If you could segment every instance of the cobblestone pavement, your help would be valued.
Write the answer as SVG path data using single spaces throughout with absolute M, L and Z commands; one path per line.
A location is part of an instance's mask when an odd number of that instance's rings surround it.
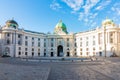
M 42 67 L 38 66 L 34 67 L 36 66 L 25 66 L 21 65 L 17 66 L 17 65 L 4 64 L 0 63 L 0 80 L 47 80 L 47 77 L 45 77 L 49 75 L 49 72 L 50 68 L 46 67 Z
M 93 66 L 89 65 L 91 66 L 87 65 L 80 65 L 76 66 L 70 65 L 64 66 L 66 65 L 61 66 L 63 65 L 59 66 L 61 65 L 57 66 L 53 66 L 50 71 L 50 73 L 48 79 L 49 80 L 115 80 L 111 75 L 109 72 L 108 74 L 109 70 L 108 72 L 106 68 L 104 72 L 104 69 L 102 68 L 101 70 L 101 66 L 97 66 L 96 65 L 94 66 Z M 119 79 L 115 79 L 118 80 L 119 80 Z M 120 76 L 118 77 L 120 78 Z
M 49 62 L 38 62 L 22 61 L 18 59 L 10 58 L 0 58 L 0 80 L 120 80 L 120 58 L 106 59 L 103 61 L 96 61 L 90 62 L 92 61 L 82 62 Z

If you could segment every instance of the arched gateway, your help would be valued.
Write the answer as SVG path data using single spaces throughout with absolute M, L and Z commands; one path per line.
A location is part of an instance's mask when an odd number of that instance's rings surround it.
M 58 57 L 62 57 L 64 55 L 63 50 L 63 46 L 61 45 L 60 44 L 57 48 L 57 55 Z

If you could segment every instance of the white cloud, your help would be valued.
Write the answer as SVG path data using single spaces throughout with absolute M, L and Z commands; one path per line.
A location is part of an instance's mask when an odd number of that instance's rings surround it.
M 91 24 L 90 22 L 90 26 L 89 29 L 93 29 L 93 28 L 97 27 L 97 23 L 96 22 L 92 22 Z
M 84 13 L 80 12 L 82 13 L 79 13 L 79 16 L 78 20 L 82 20 L 84 17 Z
M 79 22 L 80 21 L 84 21 L 87 26 L 92 26 L 92 27 L 96 25 L 97 24 L 93 21 L 95 17 L 99 14 L 99 11 L 105 8 L 107 7 L 105 6 L 108 6 L 111 2 L 111 0 L 62 0 L 62 2 L 63 2 L 69 7 L 73 10 L 69 11 L 73 14 L 76 14 L 77 12 Z M 56 1 L 54 0 L 52 4 L 50 5 L 52 9 L 57 10 L 55 9 L 61 8 L 60 4 L 56 2 L 57 0 Z M 117 13 L 120 14 L 120 8 L 114 8 L 113 6 L 112 10 L 119 12 Z
M 98 23 L 94 22 L 90 25 L 93 27 L 96 27 L 94 26 Z
M 85 0 L 87 1 L 83 3 L 85 3 L 83 7 L 82 5 L 83 10 L 85 11 L 81 12 L 80 13 L 78 19 L 79 20 L 81 21 L 82 20 L 87 23 L 88 23 L 89 20 L 94 18 L 99 14 L 97 13 L 91 13 L 92 8 L 96 6 L 99 2 L 101 0 Z
M 56 10 L 62 8 L 59 3 L 56 2 L 56 0 L 53 0 L 52 4 L 50 4 L 50 8 L 54 10 Z
M 99 14 L 97 13 L 92 13 L 89 15 L 89 19 L 93 19 Z
M 86 18 L 84 20 L 87 24 L 89 20 L 90 19 Z
M 63 2 L 65 2 L 69 7 L 73 9 L 73 11 L 78 11 L 81 7 L 83 4 L 83 0 L 63 0 Z
M 95 8 L 97 9 L 95 10 L 100 10 L 104 7 L 101 6 L 99 6 Z
M 78 20 L 80 21 L 84 21 L 87 26 L 92 26 L 92 27 L 96 25 L 97 24 L 93 21 L 95 17 L 99 14 L 99 11 L 103 9 L 112 2 L 110 1 L 112 0 L 63 0 L 63 2 L 67 4 L 72 10 L 71 12 L 74 13 L 78 12 L 76 13 L 80 14 L 78 16 Z M 93 11 L 94 9 L 95 13 L 91 11 Z
M 120 3 L 116 3 L 116 5 L 115 3 L 111 9 L 112 11 L 118 15 L 120 15 L 120 6 L 119 8 Z
M 94 9 L 97 10 L 101 10 L 105 8 L 105 7 L 111 3 L 111 0 L 104 0 Z
M 112 0 L 105 0 L 107 1 L 101 0 L 102 1 L 98 0 L 88 0 L 84 3 L 86 4 L 83 6 L 84 11 L 82 12 L 80 12 L 79 17 L 78 21 L 79 19 L 81 22 L 81 20 L 85 22 L 85 25 L 91 27 L 89 28 L 93 28 L 96 27 L 97 23 L 95 22 L 94 21 L 95 17 L 99 14 L 99 11 L 103 9 L 112 2 L 110 1 Z M 91 11 L 95 11 L 95 13 L 93 12 Z
M 87 0 L 85 5 L 83 6 L 85 14 L 89 14 L 90 10 L 100 1 L 98 0 Z
M 113 7 L 110 9 L 113 11 L 115 11 L 115 8 Z

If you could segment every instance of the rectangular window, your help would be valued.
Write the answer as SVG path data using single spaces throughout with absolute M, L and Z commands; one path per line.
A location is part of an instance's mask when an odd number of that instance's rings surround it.
M 44 47 L 46 47 L 46 43 L 44 43 Z
M 52 48 L 54 46 L 52 42 L 51 45 Z
M 19 39 L 18 41 L 18 45 L 21 45 L 21 41 Z
M 28 42 L 26 40 L 25 42 L 25 46 L 28 46 Z
M 82 38 L 79 39 L 82 40 Z
M 38 56 L 40 56 L 40 53 L 38 53 Z
M 10 44 L 10 40 L 8 38 L 7 40 L 7 44 Z
M 21 55 L 21 52 L 19 52 L 18 55 Z
M 32 48 L 32 51 L 34 51 L 34 48 Z
M 25 39 L 28 39 L 27 35 L 26 37 L 25 35 Z
M 90 38 L 86 37 L 86 41 L 87 40 Z
M 47 49 L 44 49 L 44 53 L 46 50 Z
M 32 46 L 34 46 L 34 42 L 32 42 Z
M 21 50 L 21 47 L 19 47 L 19 50 Z
M 32 39 L 33 40 L 34 40 L 33 36 Z
M 55 39 L 51 38 L 51 42 L 52 41 Z
M 40 41 L 40 38 L 38 38 L 38 41 Z
M 90 50 L 88 49 L 90 48 L 86 48 L 86 51 Z
M 80 42 L 80 47 L 82 47 L 82 42 Z
M 69 41 L 69 38 L 67 38 L 67 41 Z
M 7 33 L 7 37 L 11 36 L 10 35 L 10 33 Z
M 75 40 L 76 42 L 76 39 Z
M 21 38 L 21 36 L 22 35 L 18 34 L 18 38 Z
M 38 49 L 38 52 L 40 52 L 40 49 Z
M 82 51 L 82 48 L 80 48 L 80 51 Z
M 76 49 L 73 50 L 76 51 Z
M 27 52 L 25 52 L 26 57 L 27 56 Z
M 110 38 L 110 43 L 113 43 L 113 38 Z
M 113 35 L 113 33 L 110 33 L 110 37 L 114 36 Z
M 27 51 L 27 48 L 25 48 L 25 51 Z
M 82 55 L 82 52 L 80 52 L 80 55 Z
M 75 46 L 76 48 L 76 43 L 74 44 Z
M 95 41 L 93 41 L 93 45 L 95 45 Z
M 69 43 L 67 43 L 67 47 L 69 47 Z
M 88 46 L 88 40 L 86 43 L 86 46 Z
M 40 47 L 40 42 L 38 42 L 38 47 Z
M 113 32 L 111 32 L 110 35 L 110 43 L 113 43 Z
M 44 53 L 44 56 L 46 56 L 46 53 Z
M 94 57 L 95 56 L 95 52 L 93 52 Z
M 97 43 L 102 44 L 102 39 L 103 41 L 102 37 L 102 33 L 99 33 L 98 36 L 99 36 L 98 39 L 99 42 Z
M 89 54 L 89 52 L 86 52 L 87 57 Z
M 34 52 L 32 52 L 32 56 L 34 56 Z
M 46 40 L 47 39 L 44 39 L 44 43 Z

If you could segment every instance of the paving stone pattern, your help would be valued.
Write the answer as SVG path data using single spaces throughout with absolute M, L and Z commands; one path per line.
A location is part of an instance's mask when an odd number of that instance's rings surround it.
M 22 61 L 18 59 L 8 58 L 0 58 L 0 80 L 120 80 L 120 58 L 114 58 L 106 59 L 102 61 L 93 61 L 81 62 L 77 61 L 71 62 L 38 62 Z

